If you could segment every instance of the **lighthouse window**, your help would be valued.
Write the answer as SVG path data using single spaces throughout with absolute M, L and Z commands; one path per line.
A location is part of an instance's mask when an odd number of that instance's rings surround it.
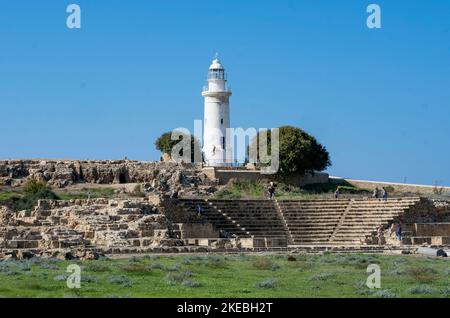
M 222 117 L 221 122 L 222 125 L 224 122 Z
M 222 137 L 222 148 L 225 149 L 225 137 Z

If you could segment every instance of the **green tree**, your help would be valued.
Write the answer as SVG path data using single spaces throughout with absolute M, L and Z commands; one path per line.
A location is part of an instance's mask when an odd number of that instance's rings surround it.
M 159 137 L 155 142 L 156 149 L 160 151 L 164 154 L 171 155 L 173 147 L 179 143 L 183 138 L 189 138 L 189 136 L 181 134 L 178 140 L 172 140 L 172 132 L 166 132 Z M 191 142 L 191 162 L 195 162 L 195 153 L 197 152 L 199 155 L 199 160 L 201 160 L 201 154 L 200 143 L 197 138 L 190 134 Z M 180 156 L 183 156 L 183 149 L 181 149 L 179 153 Z
M 313 170 L 320 171 L 324 170 L 331 165 L 330 157 L 328 152 L 325 147 L 320 144 L 315 138 L 301 129 L 290 126 L 283 126 L 279 128 L 279 146 L 280 164 L 278 174 L 283 175 L 294 173 L 298 173 L 302 174 L 309 170 Z M 267 133 L 267 146 L 269 150 L 265 149 L 260 149 L 258 144 L 258 152 L 271 154 L 271 133 L 269 129 Z M 258 141 L 260 137 L 260 133 L 252 140 L 251 146 L 254 146 Z
M 30 179 L 23 185 L 22 190 L 24 194 L 21 198 L 14 203 L 12 208 L 16 211 L 25 210 L 32 210 L 40 199 L 48 199 L 59 200 L 59 198 L 46 183 L 45 181 L 39 181 L 33 178 L 34 179 Z

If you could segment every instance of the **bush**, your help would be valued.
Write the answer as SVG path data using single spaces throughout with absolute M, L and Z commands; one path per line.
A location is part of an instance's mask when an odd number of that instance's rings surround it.
M 56 281 L 66 281 L 68 277 L 67 275 L 63 274 L 59 275 L 58 275 L 53 278 Z
M 256 283 L 255 286 L 256 288 L 265 289 L 271 289 L 275 288 L 278 282 L 276 279 L 270 278 Z
M 373 296 L 381 298 L 395 298 L 396 296 L 393 292 L 387 289 L 383 289 L 385 290 L 380 290 L 373 292 Z
M 50 190 L 52 189 L 47 185 L 45 181 L 39 181 L 33 178 L 25 182 L 25 183 L 22 188 L 23 193 L 26 195 L 33 195 L 41 191 Z
M 181 268 L 180 264 L 174 264 L 171 266 L 166 268 L 167 271 L 177 271 L 181 269 Z
M 118 284 L 123 286 L 124 287 L 130 287 L 132 286 L 132 282 L 125 276 L 123 275 L 119 275 L 121 276 L 111 276 L 108 278 L 108 282 L 111 284 Z
M 182 282 L 182 285 L 186 287 L 195 288 L 201 287 L 201 284 L 199 282 L 191 280 L 186 280 Z
M 87 266 L 88 270 L 88 271 L 97 272 L 106 272 L 111 270 L 109 266 L 102 264 L 92 263 Z
M 126 272 L 133 273 L 147 273 L 151 272 L 151 267 L 143 264 L 126 264 L 121 267 L 122 270 Z
M 151 264 L 150 267 L 152 269 L 165 270 L 165 266 L 163 264 L 159 263 L 153 263 L 155 264 Z
M 315 281 L 325 281 L 329 279 L 335 275 L 332 273 L 325 272 L 323 273 L 313 274 L 315 275 L 311 276 L 310 280 Z
M 434 281 L 436 278 L 436 272 L 434 269 L 425 267 L 414 267 L 406 270 L 406 273 L 413 277 L 413 278 L 419 282 L 423 283 L 430 282 Z
M 261 270 L 268 270 L 272 269 L 274 264 L 270 259 L 260 257 L 255 260 L 254 260 L 252 264 L 254 268 Z
M 413 287 L 407 290 L 408 293 L 413 294 L 433 294 L 434 292 L 434 290 L 432 288 L 427 285 L 422 285 L 414 287 Z
M 207 266 L 213 268 L 225 268 L 227 267 L 227 263 L 225 259 L 225 258 L 217 256 L 209 256 L 207 259 Z
M 13 204 L 12 208 L 14 211 L 27 210 L 32 210 L 40 199 L 49 199 L 58 200 L 59 198 L 44 181 L 38 181 L 34 179 L 30 179 L 24 184 L 23 188 L 24 196 L 23 196 Z

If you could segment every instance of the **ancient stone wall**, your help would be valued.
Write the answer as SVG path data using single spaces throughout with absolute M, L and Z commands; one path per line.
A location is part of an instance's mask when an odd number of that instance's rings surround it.
M 103 184 L 124 183 L 153 183 L 152 186 L 157 187 L 159 186 L 158 182 L 164 183 L 200 183 L 207 178 L 201 171 L 201 166 L 194 164 L 187 164 L 164 162 L 144 162 L 124 160 L 108 161 L 40 160 L 7 160 L 5 161 L 0 161 L 0 184 L 9 185 L 17 185 L 22 183 L 26 178 L 31 177 L 47 181 L 51 186 L 64 187 L 79 182 Z

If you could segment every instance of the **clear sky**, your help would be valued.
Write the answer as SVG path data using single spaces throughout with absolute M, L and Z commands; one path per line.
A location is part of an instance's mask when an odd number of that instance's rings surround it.
M 141 160 L 158 160 L 160 155 L 152 145 L 157 136 L 176 127 L 193 128 L 193 119 L 202 119 L 203 103 L 201 92 L 207 69 L 215 52 L 219 52 L 232 88 L 231 118 L 233 127 L 276 127 L 287 124 L 299 127 L 314 135 L 330 152 L 333 164 L 329 171 L 333 175 L 355 178 L 410 183 L 450 185 L 450 0 L 371 1 L 349 0 L 272 1 L 256 0 L 157 0 L 125 1 L 121 0 L 11 1 L 1 0 L 0 5 L 0 133 L 1 137 L 0 158 L 37 158 L 108 159 L 126 157 Z M 66 6 L 71 3 L 80 4 L 82 11 L 82 29 L 73 31 L 66 27 Z M 380 4 L 382 11 L 382 30 L 368 29 L 366 8 L 371 3 Z

